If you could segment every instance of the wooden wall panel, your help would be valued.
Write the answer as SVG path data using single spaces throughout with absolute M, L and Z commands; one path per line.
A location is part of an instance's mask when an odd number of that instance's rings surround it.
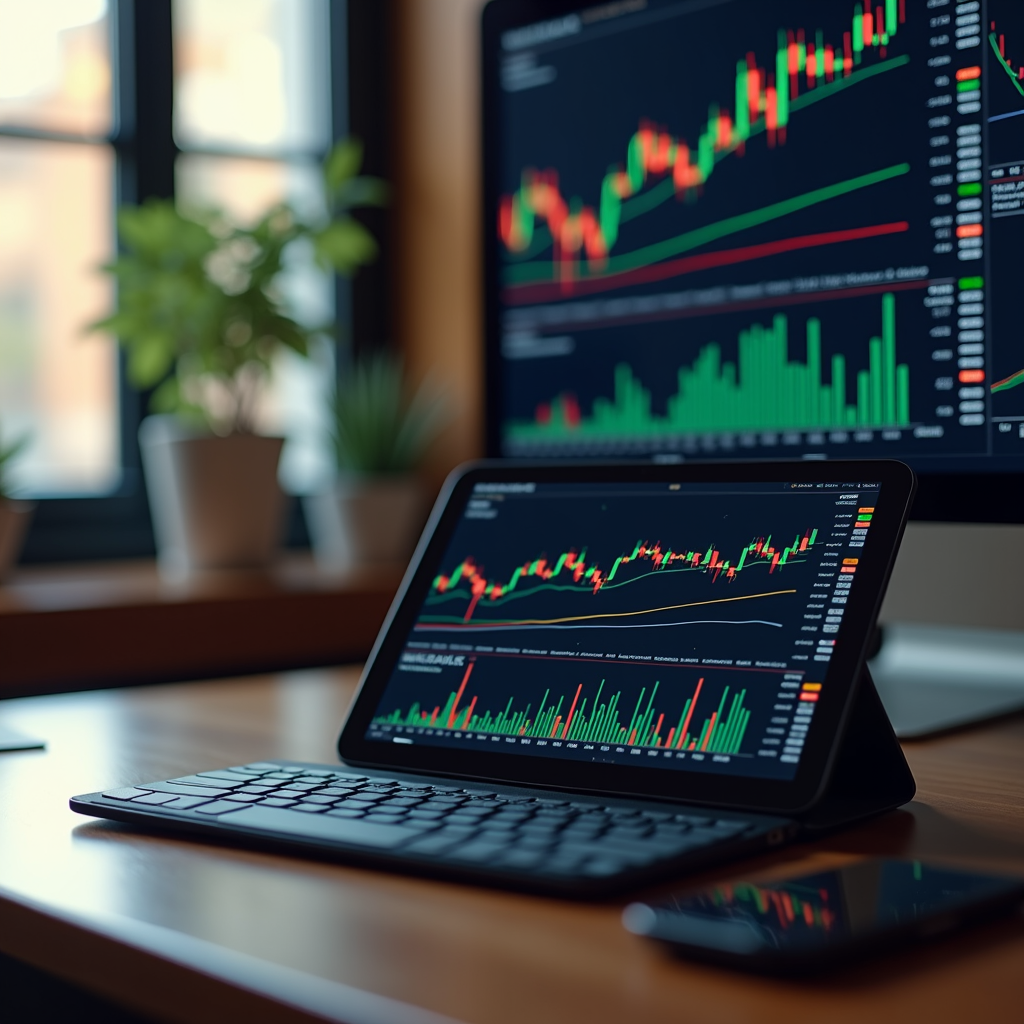
M 395 211 L 396 332 L 414 378 L 433 376 L 448 392 L 453 416 L 425 471 L 435 486 L 454 464 L 482 454 L 482 280 L 479 219 L 480 194 L 479 93 L 479 23 L 482 0 L 398 0 L 396 11 Z

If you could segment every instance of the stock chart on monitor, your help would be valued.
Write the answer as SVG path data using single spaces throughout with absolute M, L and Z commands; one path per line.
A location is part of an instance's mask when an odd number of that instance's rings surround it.
M 878 483 L 851 481 L 846 483 L 696 484 L 477 484 L 437 570 L 368 731 L 370 740 L 788 779 L 796 773 L 876 508 Z
M 686 0 L 602 4 L 501 34 L 494 118 L 491 239 L 496 302 L 497 446 L 504 455 L 535 457 L 645 455 L 892 456 L 938 472 L 1024 465 L 1024 5 L 1018 0 Z

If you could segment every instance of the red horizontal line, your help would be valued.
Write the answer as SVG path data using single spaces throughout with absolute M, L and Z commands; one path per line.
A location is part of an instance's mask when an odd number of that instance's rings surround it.
M 755 245 L 686 257 L 649 267 L 575 281 L 572 285 L 571 295 L 578 295 L 633 285 L 650 283 L 703 270 L 745 262 L 799 250 L 905 232 L 909 230 L 909 223 L 904 221 L 865 227 L 806 235 Z M 505 299 L 511 304 L 521 304 L 566 297 L 563 284 L 558 281 L 550 284 L 527 284 L 510 286 L 505 289 Z

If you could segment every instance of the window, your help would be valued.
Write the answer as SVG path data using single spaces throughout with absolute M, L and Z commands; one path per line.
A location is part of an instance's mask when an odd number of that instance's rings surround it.
M 387 173 L 381 117 L 389 3 L 383 0 L 51 0 L 34 4 L 0 0 L 0 374 L 0 430 L 5 438 L 28 433 L 31 443 L 16 467 L 21 493 L 40 499 L 24 561 L 145 555 L 153 549 L 135 434 L 146 400 L 126 386 L 115 341 L 82 330 L 111 307 L 111 288 L 95 269 L 115 251 L 114 215 L 118 204 L 174 195 L 182 208 L 216 206 L 243 222 L 279 197 L 313 213 L 321 202 L 318 164 L 334 139 L 349 133 L 349 95 L 363 112 L 350 128 L 367 139 L 370 173 Z M 322 398 L 334 371 L 334 347 L 326 343 L 310 362 L 285 357 L 263 413 L 264 428 L 288 434 L 281 481 L 295 494 L 312 489 L 329 469 Z M 317 270 L 308 254 L 296 253 L 285 286 L 297 316 L 311 323 L 350 319 L 360 300 L 364 322 L 385 322 L 366 307 L 386 304 L 379 268 L 367 275 L 369 301 Z M 348 41 L 357 32 L 360 64 L 368 85 L 348 81 Z
M 0 121 L 6 133 L 0 146 L 0 383 L 0 430 L 6 438 L 28 435 L 31 442 L 19 466 L 21 487 L 31 495 L 106 494 L 121 485 L 116 350 L 110 338 L 82 336 L 82 326 L 102 313 L 110 301 L 110 289 L 95 269 L 112 254 L 115 157 L 109 139 L 114 124 L 109 14 L 105 0 L 60 0 L 27 6 L 14 0 L 0 0 Z

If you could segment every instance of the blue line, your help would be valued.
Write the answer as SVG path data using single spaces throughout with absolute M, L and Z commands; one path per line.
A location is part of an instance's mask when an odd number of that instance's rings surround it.
M 991 117 L 988 119 L 990 123 L 996 121 L 1024 115 L 1024 109 Z

